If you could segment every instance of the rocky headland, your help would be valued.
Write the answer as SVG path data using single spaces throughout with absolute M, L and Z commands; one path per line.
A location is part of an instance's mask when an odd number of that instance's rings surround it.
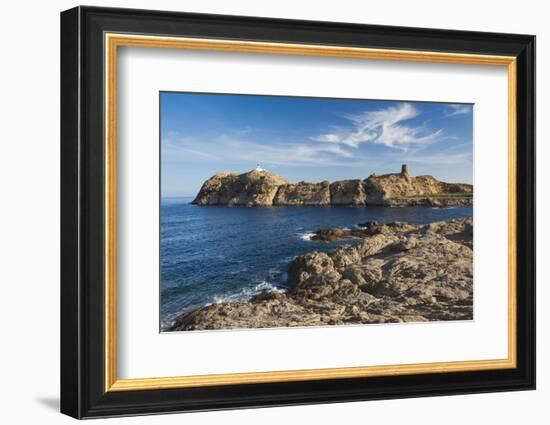
M 357 230 L 320 229 L 312 239 L 322 241 L 350 238 L 357 239 L 330 252 L 313 252 L 294 258 L 288 269 L 288 292 L 263 292 L 248 301 L 227 301 L 198 308 L 180 315 L 175 320 L 171 330 L 191 330 L 280 327 L 456 320 L 471 320 L 473 316 L 473 255 L 472 246 L 473 230 L 472 219 L 455 219 L 422 225 L 399 222 L 384 224 L 373 222 L 359 224 Z
M 431 176 L 411 176 L 407 165 L 403 165 L 400 173 L 380 175 L 374 174 L 363 180 L 357 179 L 315 183 L 302 182 L 292 183 L 283 178 L 258 167 L 250 172 L 241 174 L 224 172 L 216 174 L 204 182 L 198 194 L 192 203 L 198 205 L 219 205 L 252 207 L 257 206 L 328 206 L 332 205 L 353 206 L 361 206 L 374 205 L 394 207 L 415 206 L 425 206 L 444 207 L 468 205 L 472 204 L 473 185 L 467 184 L 442 182 Z

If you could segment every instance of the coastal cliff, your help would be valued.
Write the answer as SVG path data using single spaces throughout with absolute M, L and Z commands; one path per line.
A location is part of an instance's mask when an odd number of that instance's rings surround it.
M 201 205 L 235 205 L 258 206 L 267 206 L 273 204 L 273 200 L 280 186 L 288 185 L 289 182 L 285 179 L 276 175 L 260 170 L 253 170 L 245 174 L 227 173 L 223 172 L 214 175 L 203 184 L 199 193 L 192 204 Z
M 363 180 L 358 179 L 315 183 L 302 182 L 292 183 L 281 177 L 259 168 L 243 174 L 231 173 L 218 173 L 207 180 L 192 203 L 197 205 L 260 206 L 317 206 L 340 205 L 362 206 L 369 205 L 394 206 L 436 206 L 440 207 L 466 205 L 472 205 L 473 186 L 468 184 L 442 182 L 431 176 L 410 176 L 408 166 L 403 164 L 401 173 L 380 175 L 374 174 Z
M 472 219 L 455 219 L 422 225 L 399 222 L 384 224 L 373 222 L 363 223 L 357 230 L 335 229 L 320 229 L 312 239 L 320 241 L 354 237 L 357 242 L 344 245 L 328 253 L 314 251 L 297 257 L 291 263 L 288 270 L 288 292 L 263 292 L 248 301 L 227 301 L 198 308 L 181 314 L 175 318 L 171 330 L 191 330 L 276 327 L 454 320 L 471 320 L 473 316 L 473 257 L 472 244 L 473 232 Z

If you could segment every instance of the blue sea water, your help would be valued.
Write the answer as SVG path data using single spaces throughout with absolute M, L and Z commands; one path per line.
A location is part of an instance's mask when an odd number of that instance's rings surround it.
M 354 228 L 357 224 L 372 220 L 381 222 L 404 221 L 414 223 L 429 223 L 434 221 L 472 216 L 472 206 L 443 209 L 424 207 L 398 208 L 368 207 L 273 207 L 257 208 L 191 205 L 192 198 L 162 198 L 161 206 L 161 329 L 165 329 L 175 315 L 195 307 L 225 300 L 241 300 L 250 298 L 264 289 L 286 291 L 286 271 L 293 258 L 311 251 L 328 251 L 348 241 L 339 241 L 331 243 L 310 241 L 311 232 L 324 227 Z

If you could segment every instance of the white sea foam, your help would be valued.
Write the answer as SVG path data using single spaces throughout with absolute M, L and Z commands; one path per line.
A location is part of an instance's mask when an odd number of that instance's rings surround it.
M 316 233 L 309 232 L 306 232 L 302 233 L 298 233 L 297 236 L 301 239 L 305 241 L 311 241 L 311 239 L 315 234 Z
M 212 304 L 216 304 L 228 301 L 245 301 L 250 299 L 264 291 L 276 293 L 284 293 L 285 290 L 271 283 L 264 280 L 256 285 L 251 287 L 244 288 L 239 291 L 232 294 L 221 295 L 219 296 L 214 296 Z
M 206 307 L 211 305 L 229 301 L 246 301 L 251 299 L 255 296 L 265 291 L 272 293 L 284 293 L 286 290 L 271 283 L 265 280 L 253 286 L 244 288 L 237 292 L 231 294 L 219 295 L 214 296 L 211 301 L 201 305 Z M 161 320 L 161 332 L 167 331 L 174 325 L 175 319 L 181 312 L 173 313 L 169 315 Z M 185 309 L 189 311 L 200 306 L 199 304 Z M 286 272 L 282 275 L 286 276 Z

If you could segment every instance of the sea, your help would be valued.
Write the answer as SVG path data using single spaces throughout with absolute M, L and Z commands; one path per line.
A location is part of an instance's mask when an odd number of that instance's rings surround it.
M 273 291 L 287 291 L 287 268 L 295 257 L 313 251 L 330 251 L 343 244 L 354 242 L 349 240 L 342 240 L 330 243 L 310 240 L 314 231 L 324 227 L 353 228 L 364 222 L 375 220 L 381 223 L 400 221 L 423 224 L 446 219 L 472 217 L 473 210 L 471 206 L 450 208 L 414 207 L 401 208 L 332 206 L 328 207 L 257 207 L 197 206 L 191 204 L 193 197 L 166 197 L 161 200 L 161 222 L 160 257 L 161 269 L 160 298 L 161 330 L 167 330 L 176 315 L 197 307 L 229 300 L 247 300 L 264 290 Z

